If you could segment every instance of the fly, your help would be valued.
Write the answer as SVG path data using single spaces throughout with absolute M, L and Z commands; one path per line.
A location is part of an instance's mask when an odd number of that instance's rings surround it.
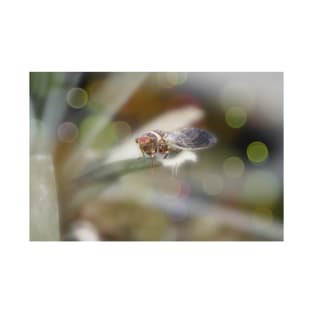
M 175 152 L 179 152 L 183 150 L 190 150 L 190 151 L 206 149 L 211 147 L 217 143 L 217 139 L 214 134 L 202 129 L 196 128 L 183 128 L 181 129 L 167 132 L 159 130 L 153 130 L 148 132 L 144 134 L 140 137 L 136 138 L 136 143 L 139 144 L 139 147 L 144 157 L 146 155 L 150 156 L 153 160 L 157 154 L 164 155 L 164 159 L 167 158 L 170 153 Z

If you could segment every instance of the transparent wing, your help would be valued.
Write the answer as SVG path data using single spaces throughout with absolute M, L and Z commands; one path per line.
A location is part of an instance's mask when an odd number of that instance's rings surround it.
M 200 129 L 196 128 L 184 128 L 171 132 L 167 132 L 164 138 L 165 138 L 169 146 L 181 150 L 196 150 L 205 149 L 210 147 L 217 143 L 217 139 L 215 135 L 205 130 Z

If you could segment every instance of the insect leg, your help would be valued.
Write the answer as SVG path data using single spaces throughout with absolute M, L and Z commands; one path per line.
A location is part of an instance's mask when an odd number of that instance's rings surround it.
M 151 150 L 151 154 L 152 166 L 153 168 L 154 164 L 155 154 L 157 150 L 157 146 L 152 146 Z

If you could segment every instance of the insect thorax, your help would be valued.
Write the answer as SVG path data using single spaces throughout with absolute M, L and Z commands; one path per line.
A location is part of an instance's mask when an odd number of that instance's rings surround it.
M 163 141 L 163 137 L 165 133 L 160 130 L 154 130 L 150 131 L 146 134 L 151 138 L 152 138 L 157 142 L 155 143 L 159 143 Z

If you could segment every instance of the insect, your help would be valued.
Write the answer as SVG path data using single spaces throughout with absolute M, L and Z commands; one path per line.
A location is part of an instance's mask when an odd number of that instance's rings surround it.
M 153 130 L 148 132 L 144 134 L 140 137 L 136 138 L 136 142 L 139 146 L 144 158 L 146 155 L 150 156 L 153 160 L 157 154 L 164 155 L 164 159 L 168 157 L 171 152 L 179 152 L 183 150 L 198 150 L 210 148 L 212 146 L 217 143 L 217 139 L 215 135 L 205 130 L 197 128 L 183 128 L 181 129 L 167 132 L 159 130 Z

